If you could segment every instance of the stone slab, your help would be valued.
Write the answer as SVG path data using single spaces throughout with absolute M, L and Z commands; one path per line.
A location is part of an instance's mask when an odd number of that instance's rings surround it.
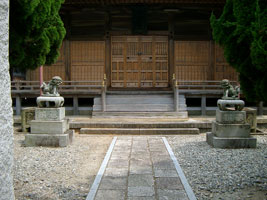
M 144 197 L 146 196 L 150 197 L 155 195 L 154 187 L 149 187 L 139 186 L 137 187 L 128 187 L 128 196 Z
M 97 194 L 96 195 L 95 200 L 108 200 L 106 199 L 111 200 L 124 200 L 125 198 L 125 191 L 123 190 L 98 190 Z
M 250 137 L 250 125 L 248 124 L 222 124 L 213 121 L 212 124 L 212 134 L 213 132 L 215 136 L 225 138 L 233 138 L 237 137 L 246 138 Z
M 62 107 L 58 108 L 36 108 L 35 120 L 44 121 L 60 121 L 64 119 L 65 117 L 65 107 Z
M 35 109 L 37 108 L 33 107 L 28 107 L 26 108 L 22 108 L 21 117 L 21 122 L 22 132 L 29 132 L 28 129 L 29 127 L 30 129 L 30 121 L 34 120 L 35 118 Z
M 28 147 L 41 146 L 60 147 L 65 147 L 72 143 L 74 136 L 74 130 L 69 130 L 65 132 L 67 133 L 61 134 L 52 134 L 54 135 L 48 134 L 26 134 L 25 137 L 25 145 Z
M 136 174 L 134 175 L 129 175 L 128 178 L 128 186 L 131 187 L 136 187 L 140 186 L 147 187 L 153 187 L 154 183 L 153 175 L 151 174 L 152 175 Z
M 101 183 L 99 189 L 111 189 L 115 190 L 113 189 L 120 190 L 126 190 L 127 188 L 127 178 L 125 177 L 116 177 L 108 176 L 104 176 L 101 181 Z
M 31 133 L 34 134 L 64 134 L 66 130 L 70 129 L 69 128 L 68 120 L 54 121 L 46 121 L 36 120 L 32 120 L 30 124 L 31 124 Z
M 225 124 L 245 124 L 246 122 L 246 112 L 244 111 L 222 111 L 217 109 L 216 112 L 216 120 L 218 123 Z
M 252 132 L 256 132 L 257 126 L 257 109 L 246 107 L 243 109 L 246 113 L 246 121 L 249 125 L 250 123 L 251 129 Z
M 81 128 L 80 130 L 80 134 L 127 134 L 140 135 L 138 134 L 144 135 L 148 135 L 157 134 L 161 135 L 168 134 L 199 134 L 199 129 L 197 128 Z
M 239 148 L 256 148 L 256 145 L 257 139 L 253 137 L 245 138 L 223 138 L 217 137 L 212 133 L 208 132 L 206 135 L 206 139 L 207 143 L 213 147 L 218 148 L 234 148 L 232 149 Z

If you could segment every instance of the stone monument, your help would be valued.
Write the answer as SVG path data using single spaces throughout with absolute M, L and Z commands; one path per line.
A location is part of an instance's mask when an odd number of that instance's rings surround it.
M 35 119 L 31 121 L 30 125 L 31 129 L 31 133 L 27 134 L 25 137 L 25 146 L 45 146 L 64 147 L 71 143 L 74 136 L 74 131 L 69 129 L 69 124 L 67 119 L 65 119 L 65 109 L 66 108 L 62 107 L 64 103 L 64 98 L 59 95 L 58 90 L 58 86 L 62 83 L 62 79 L 58 76 L 54 76 L 48 84 L 43 83 L 41 87 L 42 91 L 43 91 L 43 95 L 37 98 L 37 103 L 38 107 L 35 111 Z
M 14 200 L 13 179 L 13 149 L 13 113 L 12 109 L 11 88 L 9 69 L 8 53 L 9 51 L 9 0 L 0 0 L 0 11 L 1 15 L 0 20 L 0 45 L 1 49 L 0 54 L 0 95 L 1 93 L 0 102 L 0 200 Z
M 228 80 L 224 79 L 221 83 L 224 90 L 223 98 L 217 101 L 218 108 L 216 111 L 216 121 L 212 121 L 212 132 L 208 132 L 206 136 L 207 143 L 216 148 L 256 148 L 256 138 L 250 137 L 250 125 L 246 123 L 246 112 L 242 110 L 245 104 L 242 100 L 239 99 L 239 91 L 240 93 L 239 87 L 234 87 L 230 84 Z

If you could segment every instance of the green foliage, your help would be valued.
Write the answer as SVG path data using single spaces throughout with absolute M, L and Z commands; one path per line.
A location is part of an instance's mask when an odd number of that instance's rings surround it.
M 249 101 L 267 101 L 267 0 L 227 0 L 222 14 L 217 20 L 213 13 L 210 19 L 214 40 L 224 48 L 225 57 L 229 64 L 239 72 L 239 78 L 242 91 Z
M 18 68 L 22 70 L 29 69 L 34 69 L 45 64 L 53 64 L 57 59 L 59 55 L 59 51 L 61 44 L 66 32 L 62 21 L 59 15 L 59 9 L 64 0 L 10 0 L 10 46 L 9 55 L 10 66 L 13 68 Z

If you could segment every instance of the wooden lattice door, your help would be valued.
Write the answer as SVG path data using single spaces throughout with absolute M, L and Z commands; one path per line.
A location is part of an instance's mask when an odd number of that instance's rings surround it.
M 168 42 L 167 37 L 145 36 L 117 36 L 112 38 L 112 46 L 111 57 L 112 61 L 111 70 L 111 87 L 133 87 L 137 88 L 146 87 L 168 87 Z

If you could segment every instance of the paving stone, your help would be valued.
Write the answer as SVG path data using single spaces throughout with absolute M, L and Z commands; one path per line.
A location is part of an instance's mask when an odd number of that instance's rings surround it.
M 159 189 L 157 192 L 159 197 L 159 200 L 188 200 L 188 198 L 184 190 L 163 190 Z
M 139 152 L 141 151 L 137 151 L 135 152 L 131 152 L 131 157 L 135 157 L 138 156 L 136 157 L 140 156 L 139 157 L 143 155 L 143 157 L 149 157 L 150 159 L 150 152 L 149 151 L 145 151 L 141 152 L 143 151 Z
M 126 154 L 130 154 L 131 150 L 130 148 L 128 149 L 119 149 L 113 150 L 113 153 L 116 154 L 125 153 Z
M 118 152 L 116 151 L 123 152 L 130 152 L 131 151 L 131 147 L 129 146 L 115 146 L 113 150 L 113 152 Z
M 182 184 L 180 180 L 180 178 L 176 177 L 159 177 L 161 178 L 156 178 L 156 188 L 162 189 L 177 190 L 182 190 L 184 189 Z
M 95 200 L 124 200 L 125 196 L 125 190 L 98 190 L 98 191 L 96 195 Z
M 116 156 L 125 156 L 129 157 L 130 156 L 130 152 L 126 152 L 116 151 L 117 152 L 112 152 L 112 153 L 111 157 Z
M 152 167 L 152 165 L 148 165 L 150 166 L 130 166 L 130 174 L 153 174 Z
M 132 153 L 141 153 L 148 154 L 149 152 L 148 148 L 144 149 L 140 148 L 133 148 L 132 151 Z
M 115 155 L 112 154 L 110 158 L 110 162 L 112 160 L 119 160 L 123 159 L 128 160 L 130 159 L 130 154 L 124 154 L 120 155 L 114 154 Z
M 154 197 L 128 197 L 127 200 L 156 200 L 156 198 Z
M 128 186 L 131 187 L 139 187 L 137 186 L 151 187 L 155 184 L 154 183 L 153 175 L 135 174 L 137 175 L 129 175 L 128 180 Z
M 128 174 L 128 168 L 106 168 L 104 175 L 106 176 L 121 177 L 126 177 Z
M 129 164 L 129 163 L 128 159 L 112 159 L 114 160 L 110 160 L 108 163 L 108 166 L 106 167 L 111 168 L 128 168 Z
M 154 170 L 155 176 L 156 177 L 178 177 L 178 175 L 176 171 L 177 170 L 166 170 L 156 169 Z
M 171 169 L 175 170 L 175 167 L 172 161 L 171 160 L 165 161 L 167 160 L 162 160 L 164 161 L 159 161 L 153 162 L 153 165 L 154 169 Z
M 132 153 L 131 155 L 131 159 L 134 158 L 132 159 L 137 159 L 150 160 L 150 154 L 149 153 L 145 154 L 139 153 Z
M 173 162 L 171 158 L 170 157 L 170 156 L 163 155 L 159 155 L 157 156 L 151 156 L 151 159 L 153 163 L 156 162 L 166 161 Z
M 166 151 L 151 151 L 150 154 L 151 152 L 151 157 L 164 156 L 169 157 L 169 153 Z
M 125 177 L 117 177 L 107 176 L 103 176 L 103 177 L 100 184 L 99 189 L 107 189 L 122 190 L 126 190 L 127 188 L 127 178 Z
M 149 197 L 150 195 L 150 197 L 155 195 L 154 187 L 144 187 L 141 186 L 137 187 L 128 187 L 128 196 L 145 197 Z
M 115 145 L 124 146 L 131 146 L 132 142 L 131 140 L 117 140 L 115 144 Z
M 150 160 L 151 159 L 136 158 L 131 158 L 130 161 L 130 165 L 140 165 L 138 166 L 145 165 L 151 165 L 152 164 Z

